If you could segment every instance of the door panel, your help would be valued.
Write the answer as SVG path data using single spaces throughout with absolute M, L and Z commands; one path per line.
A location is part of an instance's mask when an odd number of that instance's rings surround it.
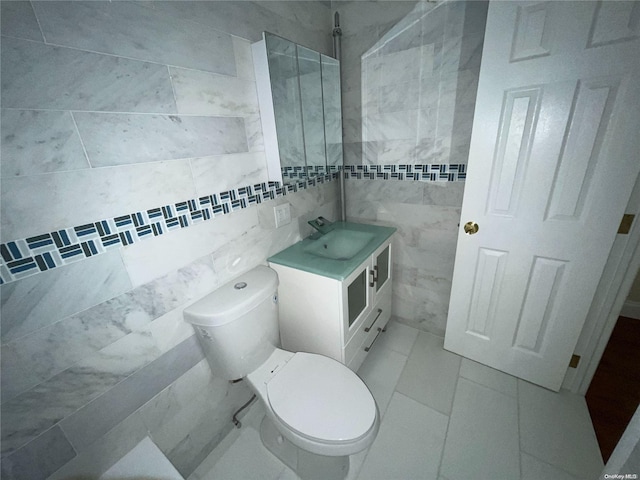
M 474 221 L 481 227 L 475 235 L 467 235 L 460 229 L 444 348 L 554 390 L 559 388 L 599 280 L 623 212 L 640 168 L 640 85 L 640 42 L 638 34 L 639 9 L 627 2 L 490 2 L 461 222 Z

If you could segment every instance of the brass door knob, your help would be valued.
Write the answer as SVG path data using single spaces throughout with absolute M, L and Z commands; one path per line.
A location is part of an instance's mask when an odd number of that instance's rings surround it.
M 478 232 L 480 226 L 476 223 L 471 221 L 466 223 L 465 222 L 464 229 L 465 233 L 469 235 L 472 235 Z

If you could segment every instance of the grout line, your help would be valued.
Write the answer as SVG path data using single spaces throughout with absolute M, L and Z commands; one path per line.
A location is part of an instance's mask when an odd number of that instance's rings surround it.
M 42 43 L 47 44 L 47 41 L 42 28 L 41 23 L 36 12 L 32 1 L 29 1 L 29 3 L 39 28 L 40 32 L 42 36 L 43 42 L 36 42 L 38 43 Z M 20 38 L 18 37 L 13 37 L 16 38 Z
M 80 142 L 85 156 L 85 158 L 89 166 L 89 168 L 93 168 L 88 153 L 86 149 L 85 144 L 80 133 L 77 123 L 72 111 L 68 111 L 70 115 Z
M 537 456 L 523 450 L 521 450 L 521 457 L 523 453 L 524 454 L 534 458 L 541 463 L 545 464 L 545 465 L 550 467 L 553 469 L 558 470 L 572 478 L 577 478 L 574 473 L 572 473 L 561 467 L 555 464 L 551 463 L 546 460 L 542 459 Z M 522 468 L 521 471 L 522 473 Z
M 460 376 L 461 362 L 458 368 L 458 378 L 454 387 L 454 391 L 451 402 L 451 410 L 447 418 L 447 426 L 445 432 L 445 436 L 442 447 L 437 473 L 438 477 L 442 476 L 441 469 L 442 471 L 442 465 L 444 458 L 445 448 L 447 443 L 451 418 L 454 412 L 453 413 L 454 404 L 460 379 L 461 378 L 465 378 Z
M 36 44 L 82 52 L 98 55 L 102 55 L 110 57 L 119 58 L 132 61 L 176 68 L 204 73 L 228 78 L 236 80 L 243 80 L 234 75 L 196 68 L 170 64 L 157 61 L 138 58 L 106 52 L 80 48 L 78 47 L 47 42 L 41 29 L 44 41 L 35 40 L 3 34 L 0 34 L 1 37 L 11 38 Z
M 61 48 L 98 55 L 104 55 L 110 57 L 123 59 L 138 62 L 172 67 L 201 72 L 237 79 L 236 75 L 233 75 L 190 67 L 176 65 L 155 60 L 151 60 L 117 54 L 106 52 L 81 48 L 72 46 L 53 43 L 49 42 L 44 42 L 45 45 L 57 48 Z M 25 39 L 20 39 L 23 40 L 32 41 L 32 42 L 41 44 L 43 43 Z
M 522 443 L 520 423 L 520 384 L 518 379 L 516 377 L 516 403 L 517 425 L 518 438 L 519 456 L 519 463 L 520 479 L 523 475 L 522 463 L 523 464 L 522 460 L 522 456 L 523 452 Z
M 175 111 L 179 113 L 177 114 L 180 115 L 179 111 L 177 98 L 173 78 L 171 73 L 171 69 L 168 65 L 166 66 L 169 80 L 169 82 L 171 85 L 172 93 L 174 101 Z
M 188 113 L 168 112 L 147 112 L 125 111 L 90 110 L 85 110 L 74 108 L 35 108 L 13 107 L 2 107 L 3 110 L 24 111 L 33 111 L 56 112 L 72 111 L 78 113 L 86 113 L 110 115 L 122 115 L 155 116 L 170 116 L 191 117 L 214 118 L 240 118 L 242 119 L 257 115 L 254 113 L 243 115 L 232 115 L 210 114 L 198 114 Z

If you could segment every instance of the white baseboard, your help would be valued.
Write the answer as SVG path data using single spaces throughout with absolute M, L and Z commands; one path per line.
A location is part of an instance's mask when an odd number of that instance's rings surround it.
M 640 302 L 627 301 L 623 305 L 620 315 L 626 317 L 640 320 Z

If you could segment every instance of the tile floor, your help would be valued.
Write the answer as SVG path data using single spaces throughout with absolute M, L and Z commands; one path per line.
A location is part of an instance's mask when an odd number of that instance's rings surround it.
M 380 431 L 370 449 L 352 456 L 348 480 L 405 480 L 422 479 L 447 480 L 596 480 L 602 471 L 603 463 L 584 398 L 564 392 L 557 394 L 502 373 L 443 350 L 443 339 L 391 321 L 386 333 L 379 340 L 358 372 L 373 393 L 382 415 Z M 258 429 L 264 410 L 257 402 L 243 419 L 243 428 L 231 432 L 191 476 L 189 480 L 294 480 L 298 477 L 268 452 L 261 444 Z

